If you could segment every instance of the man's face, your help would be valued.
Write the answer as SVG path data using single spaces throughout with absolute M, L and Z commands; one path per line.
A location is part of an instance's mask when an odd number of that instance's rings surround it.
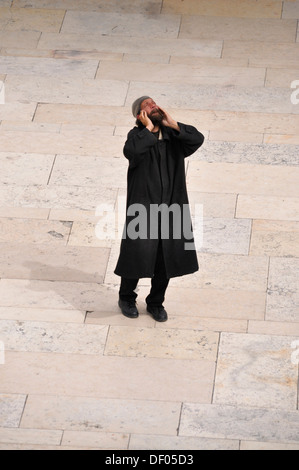
M 152 121 L 154 124 L 159 123 L 161 123 L 163 119 L 163 116 L 160 111 L 159 108 L 153 99 L 149 98 L 149 99 L 144 100 L 141 105 L 141 111 L 145 111 L 148 116 Z

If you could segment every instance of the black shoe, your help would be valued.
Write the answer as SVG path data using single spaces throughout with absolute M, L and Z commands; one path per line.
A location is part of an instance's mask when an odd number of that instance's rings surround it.
M 139 314 L 139 313 L 136 307 L 136 302 L 134 301 L 125 301 L 120 299 L 118 304 L 121 310 L 123 315 L 129 318 L 134 319 L 138 318 Z
M 153 317 L 155 321 L 160 322 L 165 322 L 168 320 L 168 316 L 163 306 L 157 307 L 155 307 L 147 306 L 147 310 Z

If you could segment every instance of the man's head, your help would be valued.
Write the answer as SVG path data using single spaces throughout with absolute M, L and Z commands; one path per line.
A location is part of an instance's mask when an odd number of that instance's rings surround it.
M 133 103 L 132 107 L 132 111 L 133 115 L 137 118 L 137 123 L 139 122 L 138 118 L 141 111 L 145 111 L 149 118 L 150 118 L 154 125 L 160 125 L 163 119 L 163 115 L 155 102 L 151 97 L 147 96 L 144 96 L 139 98 Z

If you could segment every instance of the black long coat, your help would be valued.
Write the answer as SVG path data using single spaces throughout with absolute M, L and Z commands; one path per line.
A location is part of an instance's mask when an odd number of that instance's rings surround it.
M 114 273 L 127 279 L 153 278 L 155 264 L 161 230 L 161 220 L 158 237 L 156 223 L 153 222 L 154 218 L 150 218 L 151 207 L 162 207 L 161 203 L 170 207 L 181 208 L 181 214 L 184 214 L 184 227 L 190 223 L 189 235 L 185 235 L 182 223 L 181 236 L 174 235 L 175 228 L 174 219 L 170 225 L 169 236 L 162 240 L 162 245 L 167 277 L 171 278 L 193 273 L 199 269 L 195 247 L 186 249 L 186 245 L 193 242 L 191 219 L 186 184 L 186 179 L 184 159 L 194 153 L 204 143 L 204 137 L 195 127 L 179 123 L 180 132 L 168 127 L 162 127 L 163 140 L 158 140 L 156 136 L 143 126 L 133 128 L 129 133 L 124 148 L 124 155 L 129 161 L 127 181 L 127 210 L 125 227 L 118 262 Z M 135 204 L 142 204 L 147 212 L 146 227 L 141 227 L 137 224 L 139 212 L 128 214 L 128 209 Z M 135 226 L 138 237 L 128 235 L 128 229 L 131 222 Z M 171 219 L 172 212 L 168 211 Z

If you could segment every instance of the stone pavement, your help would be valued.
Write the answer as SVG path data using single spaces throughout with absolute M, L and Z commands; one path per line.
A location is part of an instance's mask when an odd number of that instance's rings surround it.
M 298 376 L 299 346 L 298 280 L 299 276 L 299 103 L 299 94 L 290 84 L 299 78 L 299 1 L 204 0 L 0 0 L 0 80 L 5 84 L 5 104 L 0 104 L 0 362 L 0 449 L 299 449 Z M 121 316 L 117 306 L 118 279 L 113 273 L 120 240 L 99 239 L 94 232 L 101 215 L 95 211 L 103 203 L 121 219 L 126 183 L 127 162 L 121 154 L 126 135 L 134 123 L 130 110 L 133 99 L 149 93 L 178 120 L 197 126 L 207 138 L 203 147 L 185 163 L 191 204 L 204 204 L 204 242 L 198 253 L 200 268 L 198 274 L 171 281 L 165 305 L 171 319 L 165 324 L 157 324 L 145 312 L 144 298 L 148 291 L 149 280 L 141 281 L 139 291 L 140 318 L 134 322 Z

